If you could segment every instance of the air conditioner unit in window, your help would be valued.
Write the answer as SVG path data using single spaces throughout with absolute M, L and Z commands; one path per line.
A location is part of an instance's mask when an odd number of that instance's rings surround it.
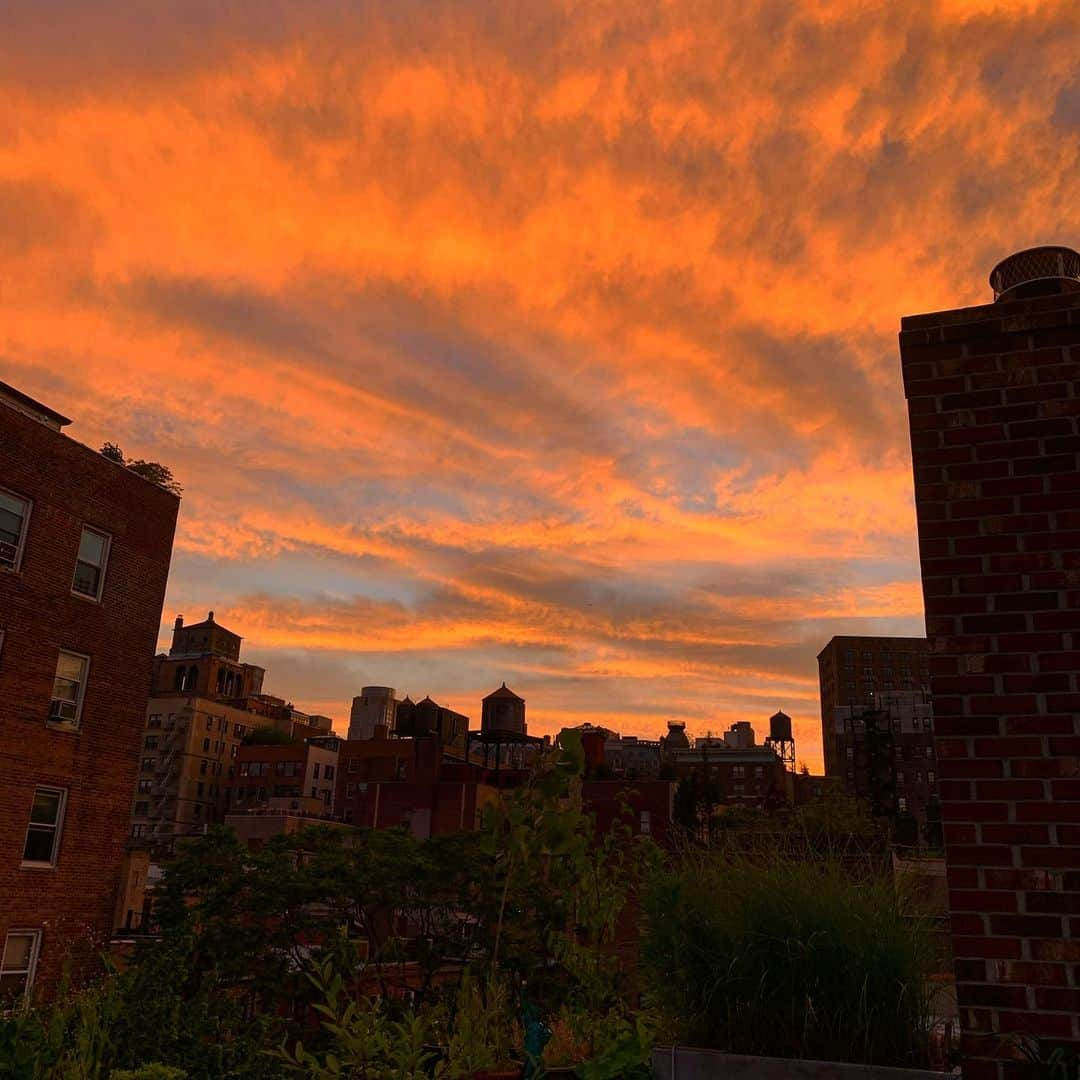
M 10 568 L 14 568 L 17 556 L 18 549 L 15 545 L 5 541 L 0 541 L 0 565 L 5 566 Z
M 49 713 L 49 719 L 64 722 L 74 722 L 76 718 L 77 707 L 75 702 L 61 699 L 53 699 L 50 704 Z

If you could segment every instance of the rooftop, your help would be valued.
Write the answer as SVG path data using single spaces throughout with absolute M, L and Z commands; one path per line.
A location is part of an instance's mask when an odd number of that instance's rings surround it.
M 58 430 L 72 422 L 69 418 L 47 406 L 5 382 L 0 381 L 0 402 Z

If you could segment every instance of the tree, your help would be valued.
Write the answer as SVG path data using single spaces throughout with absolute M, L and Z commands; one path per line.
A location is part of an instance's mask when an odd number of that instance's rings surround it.
M 122 449 L 115 443 L 107 442 L 101 447 L 100 454 L 111 461 L 124 466 L 138 475 L 178 496 L 182 495 L 184 489 L 175 478 L 170 468 L 160 463 L 138 459 L 126 458 Z

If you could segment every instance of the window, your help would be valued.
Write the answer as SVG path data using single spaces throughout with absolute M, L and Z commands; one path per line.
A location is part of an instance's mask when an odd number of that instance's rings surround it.
M 735 797 L 739 797 L 741 798 L 744 794 L 744 785 L 740 783 L 733 786 L 733 792 Z
M 41 931 L 12 930 L 7 933 L 0 963 L 0 1000 L 10 1001 L 27 997 L 32 984 L 41 941 Z
M 0 566 L 13 571 L 20 568 L 31 504 L 9 492 L 0 489 Z
M 854 759 L 854 749 L 851 745 L 846 748 L 846 758 L 850 761 Z
M 651 811 L 647 810 L 640 811 L 639 821 L 640 833 L 647 835 L 651 834 Z
M 209 763 L 207 759 L 202 759 L 200 762 L 200 766 L 199 771 L 200 775 L 207 775 Z
M 208 715 L 206 718 L 206 731 L 213 731 L 214 720 L 213 716 Z
M 935 772 L 931 770 L 927 772 L 927 779 L 929 784 L 935 784 Z
M 131 837 L 134 839 L 140 839 L 147 835 L 148 830 L 148 826 L 142 823 L 132 824 L 131 833 Z
M 756 778 L 762 778 L 764 774 L 763 766 L 756 766 L 754 770 L 754 774 Z
M 230 751 L 231 757 L 234 761 L 238 756 L 238 746 L 233 744 Z
M 150 735 L 145 737 L 144 744 L 144 748 L 147 750 L 155 750 L 158 746 L 158 737 L 155 735 Z
M 147 794 L 151 793 L 152 787 L 152 781 L 149 779 L 139 779 L 137 789 L 139 794 Z
M 195 803 L 193 807 L 193 818 L 197 820 L 202 818 L 202 807 L 200 803 Z
M 356 785 L 352 783 L 346 783 L 345 788 L 345 794 L 348 799 L 354 796 L 355 792 Z
M 34 792 L 23 855 L 23 864 L 46 865 L 56 865 L 66 792 L 61 788 L 38 787 Z
M 204 738 L 203 743 L 203 752 L 209 752 L 210 748 L 211 740 L 208 738 Z
M 134 816 L 147 816 L 149 812 L 149 801 L 137 801 L 134 806 Z
M 348 772 L 359 772 L 360 762 L 359 758 L 353 758 L 349 760 Z
M 899 770 L 896 774 L 896 782 L 899 784 L 905 784 L 905 773 Z
M 101 600 L 104 577 L 110 542 L 108 535 L 83 526 L 72 587 L 72 593 L 95 600 Z
M 907 798 L 903 796 L 900 796 L 897 801 L 898 801 L 898 807 L 899 811 L 903 813 L 907 811 Z
M 732 771 L 733 777 L 739 779 L 743 778 L 745 775 L 745 767 L 741 765 L 734 765 Z
M 77 727 L 81 716 L 89 658 L 85 656 L 62 650 L 59 652 L 49 712 L 50 721 Z
M 152 729 L 162 728 L 161 714 L 150 714 L 147 726 Z
M 318 798 L 318 790 L 317 786 L 313 785 L 311 789 L 311 798 Z
M 319 763 L 315 763 L 313 767 L 313 779 L 319 779 L 320 771 L 320 767 Z
M 143 757 L 141 764 L 141 772 L 150 772 L 154 771 L 155 765 L 155 759 L 152 757 Z
M 332 765 L 326 765 L 324 771 L 324 780 L 330 780 L 334 779 L 335 773 L 335 767 Z

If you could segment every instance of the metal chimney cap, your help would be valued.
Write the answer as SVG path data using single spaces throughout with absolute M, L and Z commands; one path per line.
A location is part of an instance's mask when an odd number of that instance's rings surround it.
M 1068 247 L 1051 245 L 1034 247 L 1014 253 L 998 263 L 988 276 L 996 301 L 1069 292 L 1080 291 L 1080 254 Z

